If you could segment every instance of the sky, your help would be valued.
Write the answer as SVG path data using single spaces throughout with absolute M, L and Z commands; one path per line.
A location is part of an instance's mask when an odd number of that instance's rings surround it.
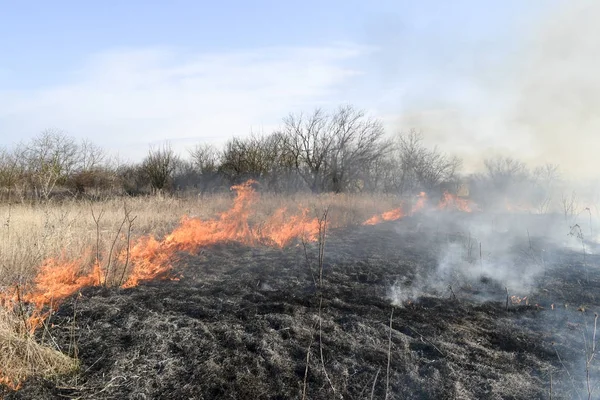
M 556 33 L 552 22 L 565 13 L 555 11 L 572 3 L 558 0 L 452 1 L 274 1 L 114 1 L 0 1 L 0 146 L 8 147 L 38 135 L 43 129 L 58 129 L 75 138 L 86 138 L 127 160 L 140 160 L 151 146 L 168 141 L 180 152 L 198 143 L 208 142 L 220 145 L 232 137 L 273 131 L 287 114 L 351 104 L 384 121 L 390 135 L 412 128 L 423 130 L 429 143 L 467 156 L 487 151 L 535 147 L 536 134 L 522 135 L 525 130 L 533 132 L 539 121 L 529 122 L 535 106 L 525 117 L 514 114 L 515 105 L 532 98 L 523 99 L 524 88 L 531 86 L 520 81 L 520 76 L 538 76 L 529 69 L 547 55 L 533 59 L 527 46 L 541 46 L 538 37 Z M 519 130 L 509 124 L 519 120 Z M 585 48 L 587 54 L 597 41 Z

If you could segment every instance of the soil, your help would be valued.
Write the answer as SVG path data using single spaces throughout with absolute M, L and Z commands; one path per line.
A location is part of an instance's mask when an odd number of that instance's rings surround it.
M 600 257 L 566 249 L 540 237 L 530 237 L 518 261 L 528 257 L 527 249 L 545 247 L 544 273 L 537 277 L 525 304 L 506 303 L 506 289 L 498 282 L 484 277 L 473 281 L 455 278 L 436 291 L 420 293 L 413 299 L 393 304 L 391 287 L 400 281 L 405 286 L 438 272 L 440 245 L 456 239 L 450 225 L 441 233 L 437 222 L 408 218 L 396 222 L 331 231 L 325 244 L 321 286 L 317 244 L 296 245 L 283 249 L 244 246 L 230 242 L 202 250 L 198 255 L 181 254 L 177 270 L 178 280 L 149 281 L 131 289 L 88 287 L 62 304 L 50 321 L 51 344 L 78 357 L 82 365 L 77 375 L 50 379 L 30 378 L 18 392 L 4 392 L 5 399 L 302 399 L 549 399 L 588 398 L 584 338 L 591 348 L 595 312 L 600 304 Z M 590 383 L 597 384 L 600 376 L 595 360 L 590 365 Z M 591 398 L 600 398 L 598 387 Z

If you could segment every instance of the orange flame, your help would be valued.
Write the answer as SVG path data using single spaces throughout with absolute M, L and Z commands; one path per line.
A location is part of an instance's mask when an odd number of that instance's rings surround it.
M 18 390 L 22 387 L 22 382 L 16 382 L 9 378 L 0 376 L 0 386 L 4 385 L 11 390 L 17 391 Z
M 394 221 L 402 218 L 406 216 L 404 212 L 402 207 L 401 207 L 379 214 L 373 216 L 363 222 L 363 225 L 376 225 L 385 221 Z M 418 196 L 417 202 L 413 206 L 411 210 L 410 215 L 412 215 L 420 211 L 425 207 L 427 200 L 427 196 L 425 192 L 421 192 Z
M 524 302 L 527 305 L 529 305 L 529 301 L 527 296 L 523 297 L 521 297 L 513 295 L 513 296 L 510 297 L 512 305 L 513 304 L 520 304 Z
M 438 205 L 438 209 L 450 209 L 452 208 L 460 211 L 467 212 L 472 212 L 474 207 L 474 203 L 467 199 L 462 198 L 445 191 L 443 194 L 443 196 Z
M 291 243 L 294 239 L 301 238 L 308 241 L 317 240 L 319 229 L 319 222 L 317 218 L 309 218 L 307 209 L 301 209 L 299 213 L 290 215 L 286 209 L 277 210 L 266 222 L 263 226 L 252 226 L 250 222 L 258 196 L 252 186 L 257 182 L 250 180 L 243 184 L 231 187 L 237 193 L 232 208 L 220 214 L 218 218 L 205 221 L 196 218 L 184 217 L 177 228 L 162 240 L 148 235 L 136 239 L 130 247 L 119 252 L 111 263 L 111 271 L 107 271 L 108 267 L 100 267 L 100 260 L 93 263 L 92 268 L 88 268 L 91 250 L 86 251 L 81 257 L 69 260 L 65 255 L 48 259 L 43 262 L 33 282 L 23 289 L 23 294 L 17 289 L 16 294 L 0 293 L 0 307 L 13 308 L 19 301 L 33 304 L 35 308 L 28 317 L 28 329 L 32 333 L 41 326 L 51 310 L 56 308 L 62 301 L 84 287 L 113 284 L 118 284 L 125 288 L 136 286 L 142 281 L 167 278 L 172 271 L 175 254 L 180 251 L 195 252 L 201 247 L 229 241 L 233 241 L 249 245 L 261 244 L 282 247 Z M 120 282 L 119 273 L 124 279 Z
M 532 206 L 526 203 L 516 203 L 512 202 L 507 198 L 505 198 L 505 207 L 507 211 L 512 212 L 528 212 L 532 210 L 533 208 Z
M 399 219 L 405 216 L 403 212 L 402 208 L 397 208 L 392 210 L 385 212 L 380 215 L 375 215 L 364 222 L 363 221 L 363 225 L 375 225 L 380 223 L 384 221 L 394 221 Z
M 81 257 L 74 260 L 67 260 L 64 255 L 58 258 L 52 258 L 45 260 L 40 268 L 38 273 L 34 280 L 34 289 L 24 294 L 23 301 L 35 304 L 37 308 L 42 309 L 44 306 L 59 302 L 63 299 L 70 296 L 75 293 L 83 287 L 99 285 L 102 274 L 99 266 L 95 264 L 91 271 L 86 274 L 82 272 L 84 268 L 87 254 L 85 254 Z
M 419 193 L 417 202 L 413 205 L 411 212 L 411 214 L 414 214 L 420 211 L 425 207 L 427 200 L 427 196 L 425 192 L 421 192 Z
M 445 191 L 442 198 L 438 204 L 437 208 L 441 210 L 454 209 L 464 212 L 472 212 L 476 205 L 468 199 L 462 198 Z M 387 221 L 391 221 L 399 219 L 405 216 L 405 215 L 401 207 L 381 214 L 375 215 L 363 222 L 363 225 L 375 225 Z M 426 192 L 421 192 L 418 197 L 410 212 L 411 216 L 421 211 L 426 207 L 428 198 Z
M 125 288 L 133 287 L 144 281 L 155 279 L 175 279 L 171 275 L 176 254 L 181 251 L 195 253 L 200 247 L 231 241 L 249 245 L 286 246 L 298 239 L 314 241 L 319 237 L 320 219 L 310 217 L 307 209 L 300 208 L 295 214 L 284 208 L 277 210 L 261 224 L 252 223 L 259 195 L 251 186 L 257 182 L 251 180 L 231 188 L 236 194 L 232 207 L 214 219 L 206 220 L 184 216 L 180 222 L 179 226 L 161 240 L 151 236 L 143 236 L 136 239 L 126 248 L 92 262 L 92 249 L 85 250 L 82 256 L 69 260 L 65 255 L 45 260 L 40 267 L 37 275 L 31 283 L 23 287 L 16 286 L 16 291 L 0 293 L 0 306 L 10 309 L 25 303 L 31 303 L 35 309 L 29 313 L 26 329 L 31 335 L 39 328 L 54 309 L 65 299 L 85 287 L 102 285 L 120 285 Z M 362 223 L 368 225 L 400 219 L 406 215 L 401 206 L 373 217 Z M 456 208 L 471 211 L 470 202 L 445 193 L 443 207 L 452 202 Z M 427 198 L 426 193 L 421 193 L 411 210 L 411 215 L 425 208 Z M 7 383 L 0 373 L 0 383 Z

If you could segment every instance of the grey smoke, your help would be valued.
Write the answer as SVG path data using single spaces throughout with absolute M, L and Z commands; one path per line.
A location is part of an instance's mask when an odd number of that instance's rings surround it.
M 405 108 L 398 122 L 398 130 L 421 129 L 430 143 L 439 145 L 446 150 L 464 156 L 466 169 L 475 170 L 481 167 L 482 158 L 500 154 L 513 156 L 535 165 L 547 163 L 559 164 L 563 172 L 571 179 L 597 177 L 600 166 L 598 156 L 600 149 L 600 94 L 600 46 L 600 2 L 581 0 L 560 3 L 524 28 L 516 36 L 512 51 L 493 63 L 484 63 L 486 68 L 472 76 L 463 90 L 476 99 L 467 107 L 460 101 L 453 103 L 431 94 L 430 108 Z M 490 48 L 471 55 L 475 59 L 484 59 L 495 50 Z M 457 87 L 457 99 L 461 96 Z

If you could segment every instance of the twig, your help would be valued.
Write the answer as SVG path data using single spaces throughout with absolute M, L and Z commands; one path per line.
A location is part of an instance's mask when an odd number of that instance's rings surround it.
M 329 384 L 334 394 L 336 394 L 336 390 L 329 376 L 325 367 L 323 351 L 322 340 L 322 314 L 321 316 L 322 308 L 322 295 L 320 295 L 319 310 L 318 318 L 319 330 L 319 343 L 320 357 L 321 363 L 325 377 Z
M 96 261 L 96 266 L 100 266 L 100 250 L 99 245 L 100 247 L 100 221 L 104 213 L 104 209 L 102 209 L 97 218 L 94 212 L 93 205 L 90 204 L 91 214 L 92 212 L 92 217 L 96 226 L 96 258 L 95 263 Z M 101 283 L 101 276 L 99 276 L 98 279 L 99 283 Z
M 305 400 L 306 398 L 307 385 L 307 381 L 309 366 L 311 348 L 314 341 L 314 337 L 311 332 L 311 339 L 309 343 L 308 350 L 307 348 L 306 363 L 305 370 L 303 384 L 303 390 L 302 399 Z
M 552 371 L 550 371 L 550 390 L 549 397 L 550 395 L 550 400 L 553 400 L 553 382 Z
M 479 253 L 481 274 L 483 274 L 483 266 L 482 249 L 482 244 L 483 243 L 479 242 Z
M 76 310 L 78 298 L 78 297 L 77 295 L 74 300 L 73 311 L 73 319 L 70 328 L 69 347 L 68 352 L 69 350 L 69 354 L 71 354 L 71 349 L 73 349 L 73 356 L 76 360 L 78 357 L 78 351 L 77 344 L 74 337 L 75 337 Z
M 19 308 L 19 313 L 23 321 L 24 333 L 24 334 L 30 331 L 28 322 L 26 316 L 21 295 L 20 286 L 18 283 L 16 286 L 17 300 L 17 301 Z
M 421 339 L 426 341 L 430 344 L 431 344 L 434 349 L 441 355 L 444 357 L 446 357 L 445 353 L 444 353 L 431 341 L 427 338 L 422 335 L 412 327 L 408 325 L 406 325 L 407 327 L 415 333 L 420 336 Z
M 319 254 L 318 258 L 319 272 L 319 283 L 322 288 L 323 282 L 323 272 L 324 256 L 326 236 L 327 221 L 329 210 L 329 206 L 327 206 L 318 222 L 319 224 Z
M 130 256 L 131 239 L 131 235 L 133 223 L 137 217 L 129 218 L 130 211 L 127 211 L 124 204 L 126 212 L 127 224 L 128 222 L 127 231 L 127 235 L 126 239 L 127 243 L 126 250 L 126 259 L 123 267 L 123 271 L 121 277 L 119 281 L 119 286 L 123 285 L 125 276 L 129 262 Z
M 307 244 L 306 240 L 304 236 L 302 236 L 301 240 L 303 247 L 305 258 L 306 265 L 309 272 L 313 281 L 315 288 L 318 288 L 318 284 L 314 275 L 311 264 L 308 254 Z
M 372 387 L 371 394 L 371 400 L 373 400 L 374 396 L 375 389 L 378 376 L 380 372 L 381 368 L 379 368 L 375 376 Z
M 387 361 L 386 380 L 386 388 L 385 399 L 387 400 L 389 392 L 389 379 L 390 369 L 391 359 L 392 333 L 393 315 L 394 309 L 392 306 L 392 310 L 390 316 L 389 332 L 388 343 L 388 357 Z
M 591 383 L 590 370 L 591 364 L 595 356 L 596 342 L 596 336 L 598 315 L 596 312 L 594 315 L 594 326 L 593 337 L 591 347 L 591 352 L 586 355 L 586 382 L 588 394 L 588 400 L 592 400 L 593 388 L 591 387 Z M 584 332 L 584 339 L 586 343 L 586 354 L 587 352 L 587 340 Z
M 123 219 L 116 233 L 110 248 L 109 253 L 107 259 L 107 263 L 106 270 L 104 276 L 104 280 L 103 284 L 105 287 L 107 286 L 108 276 L 110 272 L 112 259 L 112 255 L 117 241 L 119 239 L 119 235 L 124 225 L 128 218 L 128 214 L 126 210 L 125 209 L 125 214 Z
M 570 379 L 572 385 L 574 390 L 578 395 L 578 397 L 581 397 L 577 388 L 575 384 L 573 376 L 572 376 L 564 363 L 561 358 L 553 342 L 552 345 L 555 350 L 555 352 L 559 361 L 563 367 L 563 368 L 567 374 Z
M 448 286 L 448 287 L 450 291 L 452 296 L 453 296 L 454 300 L 458 301 L 457 297 L 451 285 Z

